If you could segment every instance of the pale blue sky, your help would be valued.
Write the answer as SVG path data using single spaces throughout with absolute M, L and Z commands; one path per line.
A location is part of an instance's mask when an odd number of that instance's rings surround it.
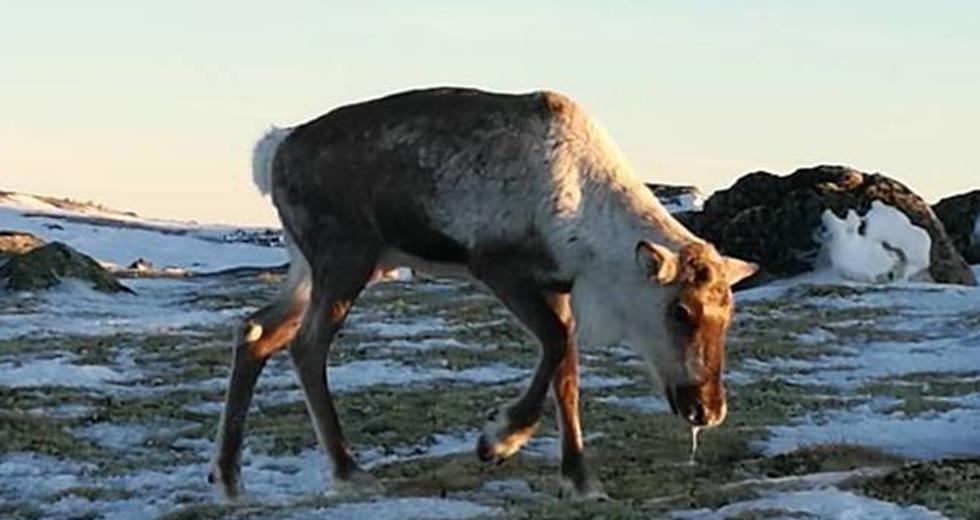
M 980 4 L 974 1 L 662 2 L 488 2 L 165 1 L 0 1 L 0 188 L 92 199 L 152 216 L 244 223 L 273 223 L 272 209 L 252 191 L 248 162 L 251 145 L 269 123 L 290 124 L 309 119 L 338 105 L 412 87 L 450 83 L 513 91 L 549 88 L 570 94 L 597 116 L 625 152 L 641 177 L 652 181 L 696 184 L 707 190 L 728 186 L 741 174 L 758 168 L 781 172 L 816 163 L 840 163 L 896 176 L 929 199 L 980 186 Z

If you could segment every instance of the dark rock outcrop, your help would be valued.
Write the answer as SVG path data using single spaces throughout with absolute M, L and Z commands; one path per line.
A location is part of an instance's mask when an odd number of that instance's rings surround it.
M 969 192 L 945 198 L 934 205 L 933 209 L 937 217 L 942 221 L 945 228 L 954 245 L 969 264 L 980 264 L 980 239 L 977 235 L 980 216 L 980 189 Z
M 54 242 L 9 258 L 0 268 L 0 280 L 4 280 L 5 288 L 16 291 L 41 290 L 50 288 L 59 284 L 63 278 L 74 278 L 90 283 L 93 289 L 105 292 L 123 292 L 134 293 L 131 289 L 123 285 L 109 272 L 90 257 L 60 242 Z
M 702 212 L 685 214 L 681 220 L 699 235 L 715 244 L 723 253 L 759 263 L 762 268 L 757 280 L 795 275 L 813 269 L 820 247 L 817 235 L 822 226 L 821 214 L 828 208 L 842 219 L 850 208 L 863 215 L 870 209 L 872 201 L 879 200 L 903 212 L 913 224 L 927 231 L 931 239 L 929 274 L 936 282 L 971 285 L 977 284 L 972 272 L 947 235 L 942 223 L 924 200 L 898 181 L 880 174 L 867 174 L 843 166 L 820 166 L 798 170 L 787 176 L 779 176 L 763 171 L 747 174 L 729 188 L 715 193 L 706 201 Z

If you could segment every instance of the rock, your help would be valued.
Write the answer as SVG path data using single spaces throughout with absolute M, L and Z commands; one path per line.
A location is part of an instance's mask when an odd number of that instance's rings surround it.
M 153 263 L 141 257 L 138 258 L 129 265 L 128 269 L 134 270 L 141 273 L 149 272 L 153 270 Z
M 703 195 L 696 186 L 679 185 L 655 184 L 647 183 L 646 185 L 653 193 L 669 212 L 674 213 L 692 211 L 701 211 L 703 204 Z
M 947 235 L 942 223 L 924 200 L 898 181 L 880 174 L 866 174 L 844 166 L 820 166 L 798 170 L 787 176 L 779 176 L 763 171 L 747 174 L 729 188 L 715 193 L 706 201 L 702 212 L 684 214 L 682 221 L 696 233 L 714 243 L 723 253 L 759 263 L 762 269 L 753 281 L 757 283 L 766 279 L 792 276 L 814 269 L 820 249 L 819 235 L 822 225 L 822 213 L 828 209 L 842 219 L 850 208 L 863 215 L 871 208 L 872 201 L 878 200 L 903 212 L 913 224 L 927 231 L 931 240 L 929 274 L 935 282 L 973 285 L 977 283 L 972 272 Z
M 105 292 L 123 292 L 134 293 L 131 289 L 123 285 L 92 258 L 60 242 L 51 243 L 12 257 L 0 268 L 0 279 L 5 280 L 6 289 L 18 291 L 47 289 L 58 285 L 63 278 L 75 278 L 91 283 L 93 289 Z
M 975 190 L 970 192 L 948 197 L 941 200 L 933 206 L 935 214 L 942 222 L 954 245 L 968 263 L 975 264 L 980 263 L 980 190 Z
M 24 254 L 45 244 L 44 240 L 32 234 L 24 232 L 4 230 L 0 232 L 0 260 L 7 257 Z

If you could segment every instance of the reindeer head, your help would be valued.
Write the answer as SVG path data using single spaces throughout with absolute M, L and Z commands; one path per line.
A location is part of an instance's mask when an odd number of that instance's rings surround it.
M 642 241 L 635 248 L 636 261 L 649 287 L 641 288 L 640 293 L 656 293 L 644 310 L 655 314 L 639 321 L 628 336 L 628 340 L 651 356 L 673 411 L 694 426 L 716 426 L 724 420 L 727 410 L 722 375 L 724 366 L 726 333 L 733 313 L 733 301 L 731 286 L 756 271 L 757 265 L 720 255 L 710 244 L 693 242 L 675 253 L 660 245 Z

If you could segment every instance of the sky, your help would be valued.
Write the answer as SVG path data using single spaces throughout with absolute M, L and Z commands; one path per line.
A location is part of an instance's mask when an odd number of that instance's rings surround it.
M 731 185 L 742 174 L 760 169 L 783 174 L 816 163 L 843 164 L 896 177 L 929 200 L 980 187 L 980 5 L 974 1 L 623 1 L 478 2 L 440 1 L 174 1 L 0 1 L 0 189 L 92 200 L 147 216 L 227 223 L 271 225 L 277 222 L 271 204 L 253 190 L 249 163 L 252 144 L 269 126 L 298 124 L 341 105 L 419 86 L 460 85 L 515 92 L 549 88 L 572 96 L 603 124 L 642 178 L 655 183 L 693 184 L 708 192 Z

